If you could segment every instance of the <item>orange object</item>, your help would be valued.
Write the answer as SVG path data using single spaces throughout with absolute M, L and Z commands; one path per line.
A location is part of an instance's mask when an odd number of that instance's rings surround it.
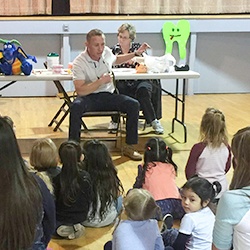
M 51 240 L 48 245 L 47 250 L 65 250 L 65 249 L 56 243 Z
M 22 64 L 20 60 L 16 58 L 12 65 L 12 74 L 15 75 L 20 75 L 22 73 L 21 68 Z
M 147 68 L 145 64 L 141 63 L 137 65 L 136 66 L 136 73 L 147 73 Z

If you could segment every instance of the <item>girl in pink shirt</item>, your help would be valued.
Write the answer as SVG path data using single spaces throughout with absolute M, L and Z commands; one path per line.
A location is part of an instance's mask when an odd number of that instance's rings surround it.
M 142 188 L 148 190 L 152 195 L 156 201 L 157 204 L 161 209 L 163 217 L 167 214 L 171 214 L 176 220 L 182 218 L 185 212 L 184 211 L 181 204 L 181 197 L 176 183 L 177 165 L 173 162 L 172 157 L 172 151 L 161 138 L 152 138 L 148 140 L 145 146 L 144 160 L 144 164 L 138 166 L 138 173 L 135 184 L 134 183 L 133 188 Z

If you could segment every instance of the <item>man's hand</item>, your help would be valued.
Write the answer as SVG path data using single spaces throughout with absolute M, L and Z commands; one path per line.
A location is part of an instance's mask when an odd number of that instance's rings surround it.
M 112 74 L 110 73 L 104 73 L 100 78 L 99 80 L 100 84 L 105 84 L 109 83 L 113 81 L 112 76 Z

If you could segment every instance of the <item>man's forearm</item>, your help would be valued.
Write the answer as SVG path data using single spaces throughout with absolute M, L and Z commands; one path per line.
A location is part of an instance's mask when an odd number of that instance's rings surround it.
M 82 83 L 82 81 L 75 80 L 74 82 L 76 93 L 81 96 L 84 96 L 92 93 L 98 89 L 101 84 L 100 83 L 99 79 L 93 82 L 88 84 Z

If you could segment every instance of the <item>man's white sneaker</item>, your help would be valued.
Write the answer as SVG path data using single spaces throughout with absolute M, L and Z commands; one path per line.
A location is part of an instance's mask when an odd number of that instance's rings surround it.
M 124 146 L 123 150 L 123 154 L 128 157 L 132 159 L 133 160 L 139 161 L 142 160 L 142 156 L 139 152 L 134 149 L 132 145 L 126 145 L 128 146 Z
M 118 123 L 116 123 L 112 121 L 110 121 L 108 128 L 110 131 L 110 133 L 116 133 L 118 128 Z
M 164 132 L 164 130 L 159 120 L 155 119 L 151 124 L 153 129 L 154 129 L 156 134 L 163 134 Z

